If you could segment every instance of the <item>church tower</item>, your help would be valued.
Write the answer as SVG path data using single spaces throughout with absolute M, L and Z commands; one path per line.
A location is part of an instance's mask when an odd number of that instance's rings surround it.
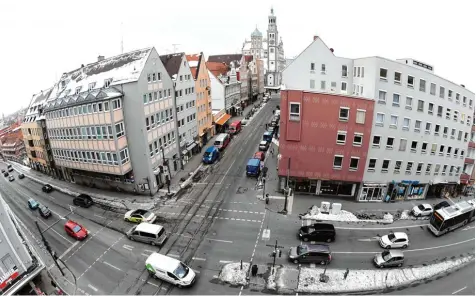
M 272 7 L 270 13 L 268 17 L 267 42 L 268 54 L 268 63 L 267 68 L 268 70 L 266 78 L 266 87 L 279 87 L 281 82 L 280 76 L 279 57 L 279 42 L 277 26 L 276 17 L 274 14 L 274 10 Z

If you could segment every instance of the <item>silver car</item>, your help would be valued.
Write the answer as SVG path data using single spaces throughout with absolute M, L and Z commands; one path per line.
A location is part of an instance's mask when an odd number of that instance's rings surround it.
M 402 251 L 396 250 L 387 250 L 375 255 L 373 261 L 376 266 L 380 268 L 387 267 L 396 267 L 394 266 L 400 267 L 403 265 L 404 261 L 404 255 Z

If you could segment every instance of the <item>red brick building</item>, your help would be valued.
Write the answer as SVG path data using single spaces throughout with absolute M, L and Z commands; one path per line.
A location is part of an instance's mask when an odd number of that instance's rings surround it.
M 370 138 L 373 117 L 374 101 L 362 98 L 335 94 L 316 93 L 298 90 L 281 90 L 279 155 L 278 173 L 280 180 L 280 188 L 285 189 L 288 164 L 290 159 L 289 187 L 300 193 L 354 196 L 363 178 Z
M 26 155 L 25 144 L 24 146 L 23 135 L 21 129 L 20 124 L 16 123 L 6 128 L 0 132 L 0 148 L 2 156 L 4 159 L 18 162 L 22 162 Z

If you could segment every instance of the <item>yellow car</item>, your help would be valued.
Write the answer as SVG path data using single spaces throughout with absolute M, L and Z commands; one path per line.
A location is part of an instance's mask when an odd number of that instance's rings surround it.
M 143 222 L 152 223 L 156 220 L 156 215 L 153 213 L 146 210 L 138 209 L 137 210 L 133 210 L 129 211 L 125 214 L 124 220 L 130 222 L 139 223 Z

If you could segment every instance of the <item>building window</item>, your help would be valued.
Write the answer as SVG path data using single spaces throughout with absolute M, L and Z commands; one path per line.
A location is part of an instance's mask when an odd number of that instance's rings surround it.
M 395 164 L 394 172 L 395 174 L 399 174 L 400 173 L 401 165 L 402 165 L 402 161 L 400 160 L 398 161 L 396 161 Z
M 331 91 L 334 92 L 336 91 L 336 82 L 331 82 Z
M 347 78 L 347 65 L 342 65 L 342 76 L 343 78 Z
M 437 143 L 433 143 L 431 149 L 430 155 L 435 155 L 436 153 L 437 147 Z
M 379 126 L 384 126 L 384 124 L 385 114 L 383 113 L 377 113 L 376 116 L 376 125 Z
M 429 103 L 428 108 L 428 114 L 433 115 L 434 105 L 433 103 Z
M 393 100 L 392 105 L 398 107 L 400 106 L 400 94 L 398 94 L 394 93 L 393 96 Z
M 443 156 L 444 154 L 444 150 L 445 146 L 443 145 L 441 145 L 439 151 L 439 156 Z
M 79 87 L 76 87 L 75 92 L 77 94 L 79 94 L 81 90 L 81 86 L 77 86 Z
M 310 66 L 310 70 L 313 71 L 315 70 L 315 63 L 311 63 Z
M 445 97 L 445 88 L 441 86 L 440 85 L 439 92 L 439 97 L 444 99 Z
M 326 88 L 326 81 L 321 81 L 321 90 L 325 90 Z
M 381 171 L 385 173 L 389 171 L 388 170 L 390 164 L 390 160 L 388 159 L 384 159 L 382 163 L 382 167 Z
M 398 116 L 396 115 L 391 115 L 390 129 L 391 128 L 397 128 L 398 122 Z
M 412 141 L 411 144 L 411 152 L 416 153 L 417 149 L 418 143 L 417 141 Z
M 420 149 L 422 149 L 421 153 L 424 154 L 428 153 L 427 152 L 428 144 L 427 142 L 423 142 L 422 144 L 422 148 Z
M 113 110 L 120 109 L 121 107 L 121 101 L 120 99 L 116 99 L 112 101 L 112 104 Z
M 314 89 L 315 87 L 315 80 L 311 79 L 310 82 L 310 89 Z
M 112 78 L 108 79 L 105 79 L 104 83 L 104 87 L 107 88 L 109 88 L 111 84 L 112 80 Z
M 338 131 L 337 134 L 337 138 L 336 143 L 340 145 L 345 145 L 346 140 L 346 136 L 347 132 L 345 131 Z
M 380 78 L 381 80 L 385 80 L 386 82 L 387 78 L 388 70 L 384 68 L 380 68 Z
M 386 92 L 382 90 L 379 90 L 379 97 L 378 102 L 384 104 L 386 103 Z
M 126 148 L 122 150 L 121 149 L 120 154 L 121 164 L 124 164 L 128 162 L 129 160 L 128 148 Z
M 346 93 L 347 91 L 347 82 L 341 82 L 341 91 L 342 93 Z
M 341 155 L 335 155 L 334 158 L 333 168 L 336 169 L 341 169 L 342 167 L 343 160 L 343 156 Z
M 92 88 L 93 90 L 96 84 L 95 82 L 91 82 L 93 83 L 89 83 L 88 88 L 89 92 L 90 90 L 91 92 Z
M 452 90 L 448 90 L 448 100 L 452 101 L 452 97 L 453 91 Z
M 412 88 L 414 87 L 414 77 L 410 75 L 408 75 L 407 80 L 407 87 Z
M 426 81 L 424 79 L 420 79 L 419 88 L 420 91 L 422 92 L 426 92 Z
M 406 117 L 405 117 L 403 121 L 403 125 L 402 128 L 403 130 L 407 130 L 408 132 L 410 124 L 411 120 L 410 118 Z
M 417 169 L 416 174 L 419 175 L 420 175 L 423 167 L 423 163 L 421 162 L 419 162 L 417 166 Z
M 457 140 L 461 141 L 462 139 L 462 132 L 463 131 L 459 130 Z
M 407 161 L 406 172 L 405 170 L 406 174 L 411 174 L 412 169 L 413 165 L 413 163 L 414 162 L 410 161 L 408 163 Z
M 435 167 L 434 175 L 438 175 L 439 173 L 439 172 L 441 165 L 440 164 L 436 164 Z
M 348 107 L 340 107 L 339 116 L 339 120 L 342 121 L 348 121 L 349 119 L 349 113 L 350 111 Z
M 440 117 L 442 117 L 443 107 L 444 106 L 438 106 L 437 112 L 437 116 Z
M 361 158 L 357 157 L 351 157 L 349 166 L 349 170 L 352 171 L 357 171 L 358 169 L 359 159 Z
M 356 123 L 360 124 L 364 124 L 365 122 L 366 110 L 358 109 L 357 108 L 356 119 Z
M 372 145 L 373 147 L 378 148 L 380 147 L 381 136 L 375 136 L 377 135 L 373 136 Z
M 417 111 L 422 112 L 424 111 L 424 101 L 422 100 L 418 100 L 418 102 Z
M 115 124 L 116 136 L 118 138 L 122 136 L 124 136 L 125 132 L 124 131 L 124 126 L 123 122 L 119 122 L 121 123 Z
M 387 138 L 386 149 L 390 149 L 389 150 L 393 149 L 394 142 L 395 138 L 393 137 L 389 137 Z
M 467 97 L 465 96 L 463 96 L 463 100 L 462 100 L 463 102 L 463 106 L 466 106 L 467 101 Z
M 363 134 L 361 133 L 354 133 L 353 146 L 358 146 L 358 147 L 362 146 L 363 140 Z
M 425 128 L 425 132 L 426 134 L 430 134 L 431 132 L 431 128 L 432 124 L 431 122 L 427 122 Z
M 371 171 L 375 171 L 377 159 L 376 158 L 373 158 L 369 159 L 368 169 L 366 170 Z
M 400 140 L 399 151 L 406 151 L 407 141 L 407 139 L 401 138 Z
M 439 134 L 441 126 L 438 124 L 437 125 L 436 123 L 435 128 L 434 134 L 437 136 L 439 136 Z
M 399 72 L 395 72 L 394 75 L 394 83 L 400 85 L 401 83 L 401 73 Z
M 290 109 L 289 116 L 289 120 L 294 121 L 299 121 L 300 119 L 300 103 L 290 103 Z
M 411 110 L 412 110 L 412 103 L 413 99 L 412 97 L 408 97 L 407 95 L 406 99 L 406 103 L 405 108 Z
M 436 85 L 435 83 L 431 83 L 430 86 L 430 94 L 432 95 L 436 95 Z
M 326 73 L 326 65 L 325 64 L 321 64 L 321 73 L 324 74 Z

